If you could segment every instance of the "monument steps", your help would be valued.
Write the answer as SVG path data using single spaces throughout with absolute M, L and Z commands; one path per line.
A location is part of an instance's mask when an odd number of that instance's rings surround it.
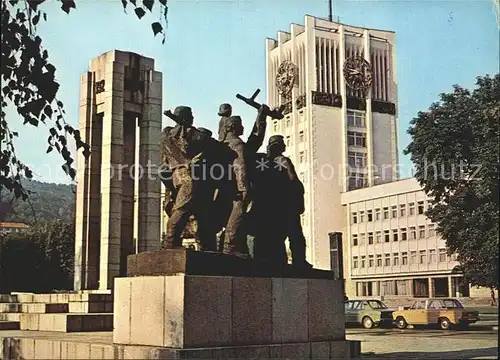
M 0 313 L 64 313 L 69 311 L 69 304 L 43 303 L 0 303 Z
M 51 293 L 47 294 L 21 293 L 14 292 L 10 294 L 0 294 L 0 303 L 34 303 L 57 304 L 63 304 L 71 302 L 113 302 L 113 296 L 110 290 L 85 290 L 87 291 L 77 292 Z
M 0 294 L 0 303 L 18 303 L 19 301 L 17 295 L 5 294 Z
M 21 313 L 0 313 L 0 321 L 19 321 Z
M 113 314 L 106 313 L 102 314 L 98 313 L 91 314 L 85 313 L 71 313 L 49 314 L 21 314 L 20 321 L 20 330 L 43 331 L 68 332 L 110 331 L 113 330 Z
M 73 334 L 59 335 L 55 333 L 49 334 L 45 333 L 39 337 L 33 337 L 29 335 L 24 335 L 20 332 L 12 332 L 8 336 L 0 337 L 0 345 L 3 345 L 3 359 L 15 360 L 28 359 L 96 359 L 103 360 L 148 359 L 167 360 L 208 358 L 209 359 L 322 359 L 344 359 L 360 356 L 360 343 L 345 340 L 333 341 L 250 346 L 234 346 L 207 348 L 198 348 L 176 349 L 148 346 L 112 344 L 109 334 L 105 333 L 86 338 L 77 333 L 78 339 L 72 337 Z
M 20 322 L 18 321 L 0 321 L 0 330 L 19 330 L 20 328 Z
M 113 302 L 87 302 L 81 301 L 83 302 L 69 302 L 69 308 L 68 312 L 71 313 L 113 313 Z
M 59 293 L 45 294 L 23 293 L 0 294 L 0 317 L 1 325 L 0 330 L 17 330 L 15 329 L 42 331 L 67 332 L 111 331 L 113 327 L 113 296 L 110 291 L 86 291 L 75 293 Z

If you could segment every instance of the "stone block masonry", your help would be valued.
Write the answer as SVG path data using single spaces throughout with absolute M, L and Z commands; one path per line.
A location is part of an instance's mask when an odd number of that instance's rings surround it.
M 17 329 L 35 331 L 72 332 L 91 331 L 111 331 L 113 318 L 113 297 L 111 293 L 99 293 L 82 292 L 76 293 L 31 294 L 27 293 L 20 294 L 0 295 L 0 330 L 10 330 Z
M 355 342 L 342 340 L 325 342 L 297 343 L 256 346 L 237 346 L 208 348 L 174 349 L 145 346 L 125 345 L 112 344 L 107 335 L 84 338 L 79 334 L 74 338 L 67 335 L 63 338 L 59 336 L 44 334 L 36 338 L 22 336 L 21 332 L 17 332 L 18 335 L 12 335 L 8 337 L 0 338 L 0 359 L 7 360 L 36 359 L 55 359 L 64 360 L 85 359 L 108 360 L 142 359 L 171 360 L 207 358 L 212 359 L 327 359 L 343 359 L 357 357 L 360 353 L 359 342 Z
M 181 275 L 174 276 L 146 276 L 131 278 L 118 278 L 115 285 L 114 342 L 119 344 L 142 345 L 177 348 L 191 348 L 233 346 L 253 346 L 269 344 L 324 342 L 345 340 L 343 297 L 340 282 L 336 280 L 316 279 L 226 277 Z

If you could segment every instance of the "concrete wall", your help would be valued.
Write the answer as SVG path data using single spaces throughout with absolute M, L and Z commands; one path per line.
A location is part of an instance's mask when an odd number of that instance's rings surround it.
M 313 165 L 312 183 L 313 202 L 309 207 L 312 212 L 312 220 L 314 248 L 314 265 L 321 269 L 330 269 L 330 254 L 328 233 L 342 229 L 342 207 L 340 206 L 341 194 L 345 180 L 342 170 L 342 166 L 345 162 L 341 146 L 344 132 L 342 125 L 342 109 L 316 105 L 312 109 Z
M 373 131 L 373 154 L 374 176 L 374 184 L 377 185 L 395 180 L 392 173 L 395 164 L 396 164 L 393 144 L 397 141 L 392 133 L 392 127 L 395 120 L 394 117 L 388 114 L 372 113 L 373 123 L 372 127 Z

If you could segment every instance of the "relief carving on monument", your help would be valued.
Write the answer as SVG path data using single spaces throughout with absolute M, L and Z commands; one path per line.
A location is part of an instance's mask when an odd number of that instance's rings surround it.
M 372 101 L 372 111 L 378 113 L 384 113 L 392 115 L 396 115 L 396 108 L 394 103 L 390 102 L 376 101 Z
M 305 94 L 303 95 L 298 96 L 296 100 L 296 104 L 297 110 L 299 110 L 305 106 L 306 106 L 306 96 Z
M 283 114 L 286 115 L 292 112 L 292 101 L 289 101 L 283 104 Z
M 347 99 L 347 108 L 349 109 L 362 110 L 362 111 L 366 110 L 366 100 L 362 98 L 360 98 L 348 96 Z
M 104 79 L 95 83 L 95 93 L 97 94 L 101 93 L 105 91 L 105 81 Z
M 144 90 L 144 82 L 141 78 L 140 70 L 139 69 L 135 67 L 125 66 L 124 83 L 124 88 L 125 90 L 129 90 L 133 93 L 138 91 L 143 92 Z
M 312 103 L 317 105 L 321 105 L 335 107 L 342 107 L 342 99 L 340 95 L 338 94 L 325 93 L 321 92 L 313 91 L 312 94 Z

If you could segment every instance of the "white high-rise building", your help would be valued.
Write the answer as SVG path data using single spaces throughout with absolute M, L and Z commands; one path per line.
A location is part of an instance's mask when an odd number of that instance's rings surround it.
M 285 119 L 273 121 L 269 135 L 280 134 L 285 137 L 287 148 L 286 154 L 291 158 L 306 189 L 306 210 L 303 216 L 303 230 L 308 241 L 307 257 L 317 268 L 330 269 L 330 257 L 328 233 L 344 229 L 341 201 L 341 193 L 355 189 L 398 180 L 397 167 L 398 160 L 397 143 L 397 87 L 395 65 L 395 34 L 391 31 L 369 29 L 336 23 L 306 15 L 304 26 L 292 24 L 290 32 L 278 31 L 277 40 L 267 39 L 267 102 L 271 107 L 285 106 Z M 288 76 L 294 85 L 290 95 L 282 95 L 277 80 Z M 351 88 L 352 77 L 359 77 L 367 83 L 366 91 Z M 362 63 L 363 59 L 369 70 L 365 72 Z M 288 65 L 289 73 L 281 71 Z
M 268 136 L 279 134 L 284 136 L 287 147 L 287 154 L 292 160 L 305 187 L 305 212 L 302 218 L 303 230 L 307 240 L 307 258 L 317 268 L 328 269 L 332 267 L 329 232 L 341 232 L 343 236 L 343 267 L 347 296 L 381 296 L 402 299 L 438 296 L 489 297 L 488 289 L 468 287 L 462 275 L 454 270 L 458 264 L 457 257 L 446 254 L 446 243 L 435 231 L 435 225 L 423 214 L 429 205 L 427 196 L 415 179 L 399 179 L 397 135 L 397 87 L 394 32 L 356 27 L 307 16 L 304 26 L 292 24 L 290 32 L 278 31 L 277 40 L 267 38 L 266 43 L 268 105 L 272 107 L 283 106 L 285 119 L 273 121 Z

